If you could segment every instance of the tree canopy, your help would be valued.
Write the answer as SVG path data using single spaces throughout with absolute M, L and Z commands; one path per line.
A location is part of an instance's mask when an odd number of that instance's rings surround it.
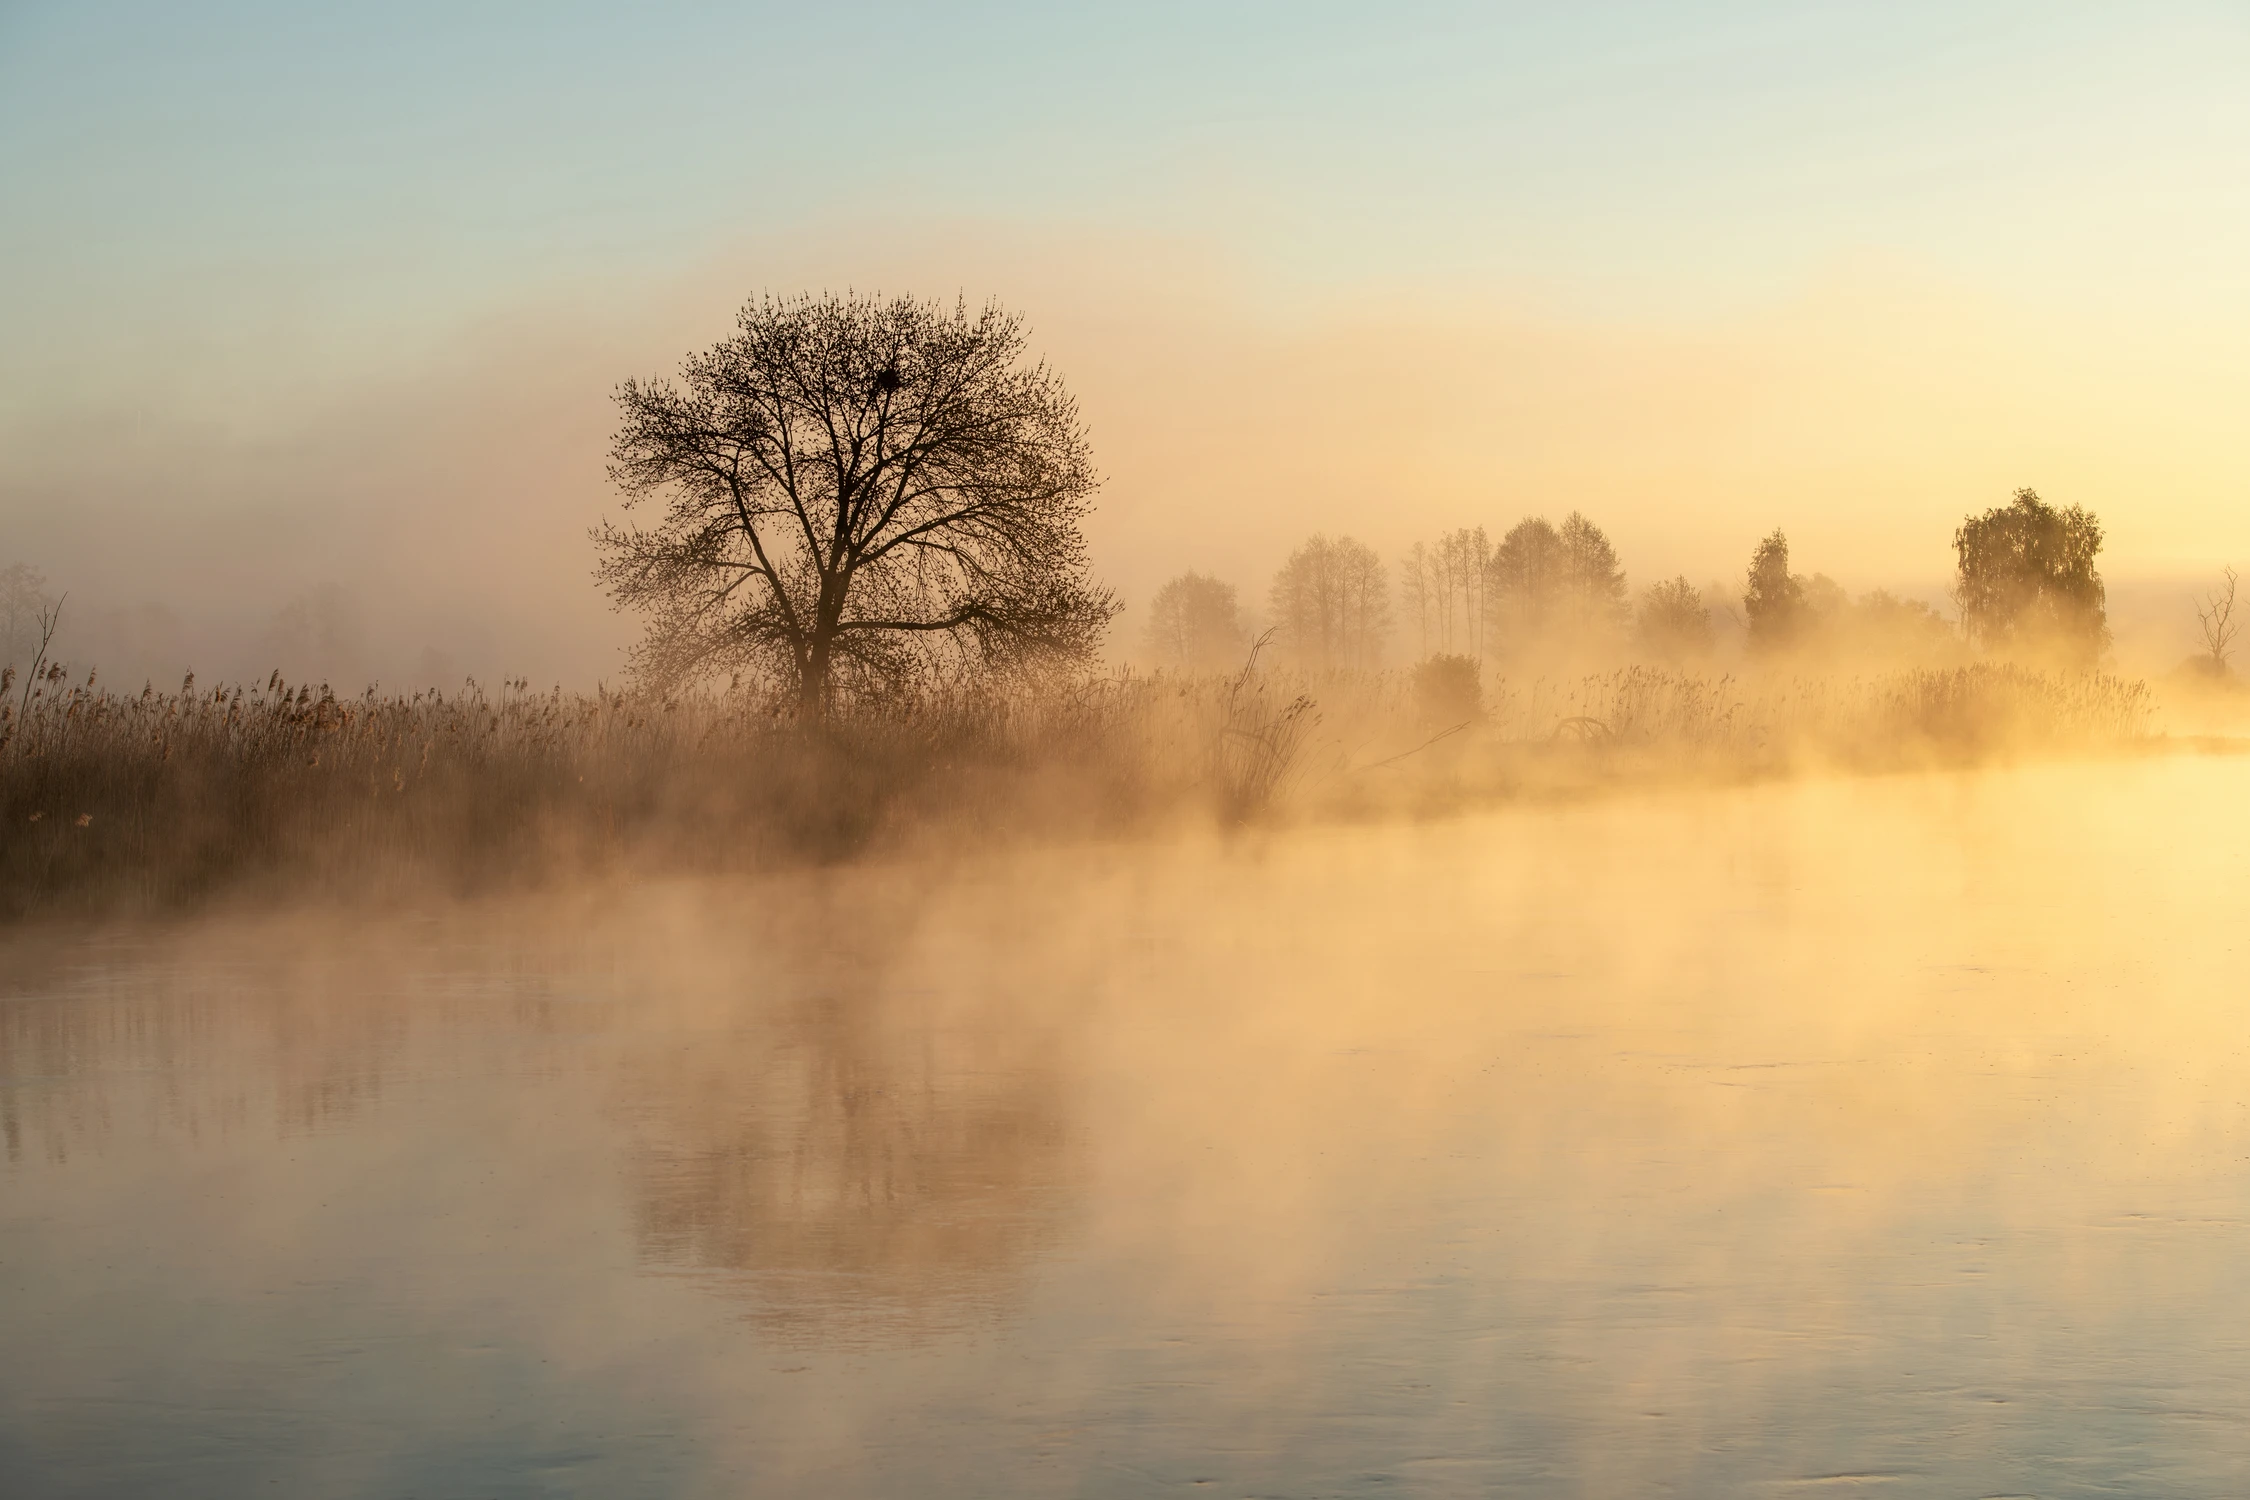
M 1706 658 L 1713 649 L 1714 634 L 1709 610 L 1700 592 L 1684 575 L 1653 585 L 1642 593 L 1636 620 L 1640 648 L 1660 660 L 1675 663 Z
M 1527 518 L 1510 529 L 1492 555 L 1489 595 L 1495 644 L 1506 650 L 1522 650 L 1562 644 L 1582 646 L 1613 632 L 1627 614 L 1625 577 L 1612 543 L 1596 524 L 1574 510 L 1558 528 L 1542 517 Z
M 1747 574 L 1743 601 L 1749 644 L 1753 650 L 1770 652 L 1798 644 L 1808 615 L 1804 581 L 1790 571 L 1790 548 L 1784 532 L 1779 528 L 1756 544 Z
M 1082 527 L 1097 482 L 1078 409 L 1053 370 L 1027 360 L 1023 322 L 1000 307 L 827 295 L 754 300 L 739 313 L 736 334 L 685 360 L 678 379 L 625 382 L 610 472 L 631 507 L 654 500 L 660 510 L 651 524 L 597 527 L 601 577 L 619 606 L 642 611 L 648 626 L 633 663 L 642 676 L 665 682 L 726 670 L 759 673 L 792 693 L 803 717 L 818 719 L 838 695 L 882 695 L 937 677 L 1089 657 L 1118 606 L 1092 579 Z
M 1168 667 L 1196 670 L 1236 664 L 1248 643 L 1234 586 L 1210 576 L 1191 571 L 1165 582 L 1152 597 L 1146 629 L 1146 645 L 1154 658 Z
M 1387 583 L 1382 565 L 1373 549 L 1349 537 L 1314 536 L 1290 555 L 1273 582 L 1268 606 L 1284 651 L 1298 663 L 1312 669 L 1367 668 L 1376 666 L 1391 623 Z
M 1956 598 L 1968 636 L 1986 650 L 2061 657 L 2077 665 L 2092 665 L 2109 645 L 2105 584 L 2093 564 L 2104 542 L 2097 518 L 2076 504 L 2060 510 L 2043 501 L 2032 488 L 2015 490 L 2011 503 L 1965 519 L 1953 538 L 1957 556 Z

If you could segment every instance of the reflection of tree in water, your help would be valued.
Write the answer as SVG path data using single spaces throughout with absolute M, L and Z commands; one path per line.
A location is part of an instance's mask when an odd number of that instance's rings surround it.
M 387 1081 L 404 1065 L 417 1022 L 443 1013 L 427 996 L 410 1005 L 402 978 L 362 951 L 346 951 L 309 958 L 290 950 L 260 956 L 238 941 L 215 938 L 185 953 L 159 947 L 113 954 L 97 948 L 12 952 L 12 971 L 0 986 L 0 1160 L 43 1159 L 59 1163 L 104 1148 L 114 1136 L 220 1137 L 243 1130 L 291 1136 L 343 1130 L 382 1105 Z
M 863 1003 L 826 998 L 751 1028 L 676 1046 L 636 1081 L 640 1134 L 635 1183 L 641 1255 L 651 1265 L 727 1276 L 757 1303 L 760 1322 L 826 1337 L 858 1323 L 865 1332 L 909 1336 L 998 1311 L 1017 1274 L 1046 1239 L 1066 1196 L 1072 1170 L 1060 1081 L 1049 1043 L 1006 1028 L 941 1028 Z
M 100 1150 L 120 1129 L 140 1140 L 148 1130 L 192 1139 L 250 1128 L 292 1135 L 338 1129 L 379 1103 L 402 1029 L 393 1018 L 357 1006 L 326 1013 L 285 993 L 206 994 L 165 974 L 138 982 L 0 1004 L 0 1151 L 10 1163 L 29 1155 L 60 1163 L 80 1152 Z

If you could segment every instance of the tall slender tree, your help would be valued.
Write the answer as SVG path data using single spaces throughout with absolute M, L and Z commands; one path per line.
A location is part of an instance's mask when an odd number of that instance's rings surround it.
M 1492 548 L 1483 527 L 1449 530 L 1430 543 L 1416 543 L 1401 564 L 1401 594 L 1415 623 L 1420 654 L 1463 654 L 1474 658 L 1483 654 Z
M 1743 602 L 1749 646 L 1753 651 L 1768 653 L 1794 646 L 1800 641 L 1808 614 L 1803 581 L 1790 571 L 1790 548 L 1784 532 L 1779 528 L 1756 544 L 1747 574 Z

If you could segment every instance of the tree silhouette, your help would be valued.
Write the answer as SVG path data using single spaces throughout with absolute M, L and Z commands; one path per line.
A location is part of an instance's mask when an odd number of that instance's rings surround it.
M 1472 658 L 1482 656 L 1488 612 L 1487 594 L 1491 575 L 1491 546 L 1483 527 L 1456 529 L 1441 535 L 1433 544 L 1415 543 L 1400 566 L 1402 597 L 1416 624 L 1419 650 L 1423 654 L 1464 654 Z
M 1626 617 L 1625 578 L 1613 546 L 1599 527 L 1575 511 L 1557 528 L 1542 517 L 1527 518 L 1511 528 L 1493 554 L 1489 592 L 1494 643 L 1521 652 L 1559 644 L 1586 645 L 1613 630 Z
M 822 717 L 839 691 L 859 697 L 895 691 L 933 673 L 1004 670 L 1034 661 L 1086 659 L 1117 607 L 1091 580 L 1081 525 L 1097 482 L 1075 403 L 1045 364 L 1026 364 L 1022 321 L 1000 309 L 850 296 L 759 299 L 742 309 L 735 335 L 684 362 L 679 380 L 624 383 L 610 472 L 631 506 L 661 496 L 662 514 L 652 526 L 599 526 L 600 577 L 619 605 L 643 611 L 648 627 L 633 664 L 652 681 L 746 668 L 787 687 L 807 721 Z
M 1708 657 L 1713 649 L 1713 629 L 1709 611 L 1698 589 L 1683 576 L 1654 585 L 1642 593 L 1635 628 L 1642 649 L 1659 660 L 1676 663 Z
M 1151 599 L 1145 641 L 1151 654 L 1164 665 L 1191 670 L 1204 670 L 1237 662 L 1247 645 L 1235 587 L 1216 578 L 1190 571 L 1163 584 Z
M 1606 632 L 1618 625 L 1627 615 L 1625 575 L 1614 547 L 1603 531 L 1582 514 L 1575 511 L 1565 518 L 1557 534 L 1562 548 L 1563 593 L 1570 629 L 1582 641 Z
M 2206 595 L 2197 607 L 2199 628 L 2205 651 L 2202 661 L 2206 672 L 2215 677 L 2225 677 L 2229 670 L 2229 656 L 2241 625 L 2234 619 L 2238 582 L 2236 570 L 2230 565 L 2223 569 L 2221 585 Z
M 1743 601 L 1749 644 L 1754 651 L 1771 652 L 1797 644 L 1801 640 L 1808 613 L 1803 580 L 1791 573 L 1789 543 L 1779 527 L 1756 545 L 1748 571 Z
M 1318 670 L 1374 667 L 1391 623 L 1388 591 L 1381 562 L 1371 548 L 1349 537 L 1314 536 L 1292 553 L 1273 581 L 1269 604 L 1280 645 L 1298 664 Z
M 2060 656 L 2078 665 L 2091 665 L 2108 645 L 2105 586 L 2093 563 L 2104 542 L 2099 520 L 2079 506 L 2056 509 L 2027 487 L 2016 491 L 2010 504 L 1965 519 L 1953 538 L 1958 560 L 1955 595 L 1969 639 L 1986 650 Z

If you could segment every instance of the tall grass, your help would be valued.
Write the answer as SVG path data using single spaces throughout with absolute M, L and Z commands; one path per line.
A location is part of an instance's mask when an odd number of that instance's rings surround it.
M 1251 661 L 1239 674 L 1204 678 L 1135 675 L 924 698 L 910 707 L 801 727 L 752 692 L 536 694 L 518 680 L 500 689 L 351 697 L 285 681 L 121 695 L 51 667 L 29 683 L 0 682 L 0 912 L 180 908 L 223 894 L 459 890 L 612 871 L 763 869 L 908 844 L 1355 812 L 1399 804 L 1431 809 L 1560 783 L 1684 774 L 1756 775 L 1823 763 L 1864 767 L 2115 746 L 2147 735 L 2149 696 L 2137 682 L 1982 666 L 1857 678 L 1736 679 L 1633 669 L 1588 677 L 1494 683 L 1477 720 L 1436 724 L 1405 673 L 1296 680 Z
M 1638 667 L 1560 681 L 1537 680 L 1503 696 L 1495 716 L 1502 737 L 1525 741 L 1563 736 L 1615 746 L 1715 752 L 1747 762 L 1891 765 L 1912 761 L 1957 762 L 1996 754 L 2088 748 L 2136 740 L 2149 733 L 2152 700 L 2144 683 L 2104 674 L 2057 674 L 1998 662 L 1861 675 L 1703 676 Z
M 1493 681 L 1474 716 L 1448 723 L 1408 677 L 1336 679 L 1315 688 L 1331 736 L 1314 751 L 1327 759 L 1303 774 L 1308 803 L 1323 810 L 1364 814 L 1396 809 L 1428 814 L 1501 798 L 1670 779 L 1729 781 L 1823 769 L 1859 771 L 1966 765 L 2001 759 L 2117 749 L 2149 742 L 2154 718 L 2152 697 L 2140 682 L 2102 674 L 2057 674 L 1991 663 L 1860 675 L 1706 675 L 1634 666 L 1595 674 Z

